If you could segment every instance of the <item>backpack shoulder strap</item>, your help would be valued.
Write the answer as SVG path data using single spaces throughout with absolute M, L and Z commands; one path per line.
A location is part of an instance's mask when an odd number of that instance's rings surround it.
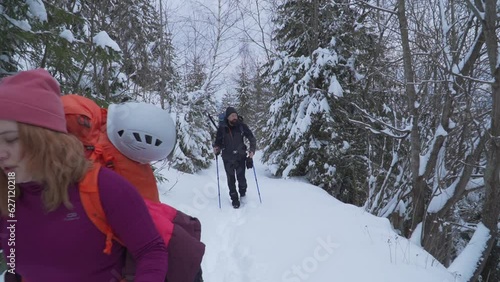
M 79 190 L 81 201 L 87 215 L 92 222 L 100 231 L 106 235 L 105 249 L 102 251 L 106 254 L 111 254 L 112 240 L 114 239 L 123 245 L 113 232 L 111 227 L 107 221 L 102 205 L 99 194 L 98 180 L 98 176 L 101 166 L 98 162 L 94 162 L 93 165 L 86 174 L 83 180 L 79 184 Z
M 240 128 L 241 136 L 244 137 L 245 137 L 245 132 L 244 127 L 242 122 L 240 122 Z

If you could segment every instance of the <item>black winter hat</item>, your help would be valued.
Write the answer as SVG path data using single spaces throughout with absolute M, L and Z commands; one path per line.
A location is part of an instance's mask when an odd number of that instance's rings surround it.
M 227 116 L 228 118 L 230 114 L 235 113 L 237 114 L 237 112 L 235 108 L 233 107 L 227 107 L 225 115 L 227 119 Z

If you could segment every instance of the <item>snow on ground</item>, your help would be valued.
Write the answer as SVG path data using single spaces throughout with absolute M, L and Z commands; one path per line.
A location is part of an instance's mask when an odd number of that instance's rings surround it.
M 218 163 L 219 173 L 221 205 L 219 209 L 216 162 L 208 169 L 194 175 L 181 173 L 175 170 L 165 169 L 161 172 L 170 180 L 160 185 L 162 201 L 200 219 L 202 223 L 202 240 L 207 246 L 202 266 L 206 282 L 354 282 L 462 282 L 460 278 L 449 271 L 424 250 L 394 232 L 387 219 L 376 217 L 355 206 L 343 204 L 322 190 L 299 179 L 279 179 L 272 177 L 259 160 L 261 154 L 257 152 L 255 164 L 262 202 L 260 202 L 253 170 L 247 170 L 248 192 L 240 209 L 233 209 L 229 199 L 225 173 L 220 158 Z
M 163 169 L 163 173 L 170 181 L 160 185 L 162 201 L 200 219 L 202 223 L 202 240 L 207 246 L 203 263 L 204 279 L 209 282 L 297 282 L 301 281 L 322 282 L 338 281 L 347 282 L 460 282 L 460 277 L 456 277 L 424 250 L 394 232 L 387 219 L 376 217 L 355 206 L 343 204 L 319 188 L 296 179 L 274 179 L 259 161 L 259 152 L 256 156 L 256 171 L 262 202 L 260 202 L 253 170 L 247 170 L 248 193 L 240 209 L 233 209 L 230 202 L 224 169 L 220 158 L 218 165 L 222 209 L 219 208 L 216 164 L 215 159 L 212 167 L 194 175 L 184 174 L 174 170 Z

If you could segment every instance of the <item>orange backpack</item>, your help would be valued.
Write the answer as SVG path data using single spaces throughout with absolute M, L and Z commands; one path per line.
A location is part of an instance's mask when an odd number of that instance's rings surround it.
M 69 94 L 62 97 L 67 123 L 68 132 L 76 136 L 84 145 L 86 156 L 93 161 L 93 166 L 79 184 L 80 196 L 84 208 L 90 219 L 97 228 L 106 235 L 104 253 L 109 254 L 114 240 L 122 245 L 121 241 L 116 237 L 107 221 L 99 196 L 98 175 L 101 166 L 108 167 L 124 177 L 136 187 L 143 198 L 158 231 L 162 237 L 167 248 L 169 265 L 165 282 L 190 282 L 203 281 L 201 275 L 201 263 L 205 250 L 205 246 L 201 241 L 201 224 L 198 219 L 185 214 L 168 205 L 160 203 L 156 181 L 152 168 L 149 164 L 141 164 L 126 157 L 117 150 L 107 137 L 106 128 L 107 110 L 99 107 L 94 101 L 79 95 Z M 124 272 L 129 272 L 131 267 L 128 260 Z
M 101 165 L 98 163 L 94 163 L 94 166 L 90 168 L 83 180 L 79 184 L 79 192 L 82 204 L 86 212 L 90 219 L 98 229 L 106 235 L 106 244 L 103 252 L 107 254 L 111 254 L 112 240 L 117 240 L 121 245 L 125 245 L 115 235 L 107 221 L 105 214 L 103 210 L 99 195 L 98 186 L 98 176 Z M 165 245 L 168 245 L 173 232 L 174 226 L 173 221 L 177 212 L 174 208 L 164 204 L 146 199 L 144 199 L 150 213 L 157 229 L 164 240 Z
M 106 131 L 107 110 L 100 107 L 92 100 L 82 96 L 73 94 L 62 96 L 62 99 L 67 122 L 67 128 L 69 133 L 74 135 L 83 143 L 87 157 L 93 161 L 112 169 L 116 172 L 124 177 L 135 186 L 143 198 L 156 202 L 160 202 L 159 197 L 156 180 L 152 169 L 149 164 L 141 164 L 132 160 L 121 154 L 108 138 Z

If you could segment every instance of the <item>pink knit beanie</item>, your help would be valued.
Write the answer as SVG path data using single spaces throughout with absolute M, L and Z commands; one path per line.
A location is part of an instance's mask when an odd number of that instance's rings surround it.
M 51 76 L 49 72 L 43 69 L 35 69 L 37 70 L 23 71 L 13 76 L 7 77 L 0 81 L 0 120 L 10 120 L 46 128 L 60 132 L 67 133 L 65 115 L 63 106 L 60 95 L 61 95 L 58 82 Z

